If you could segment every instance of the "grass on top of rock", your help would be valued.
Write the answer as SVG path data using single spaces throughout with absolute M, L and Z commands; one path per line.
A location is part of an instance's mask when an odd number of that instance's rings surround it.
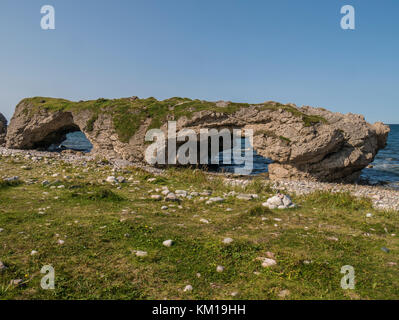
M 253 106 L 260 110 L 277 110 L 281 109 L 289 112 L 296 117 L 301 118 L 306 126 L 310 126 L 320 123 L 327 123 L 325 119 L 319 116 L 307 115 L 298 109 L 291 106 L 273 102 L 268 102 L 261 104 L 236 103 L 230 102 L 223 106 L 218 106 L 216 102 L 211 102 L 202 100 L 176 97 L 160 101 L 152 97 L 144 99 L 121 98 L 119 99 L 106 99 L 102 98 L 95 100 L 83 101 L 75 102 L 63 99 L 44 97 L 32 97 L 20 101 L 29 107 L 24 111 L 31 114 L 37 112 L 42 109 L 49 111 L 71 111 L 88 110 L 92 112 L 92 117 L 87 121 L 86 128 L 89 132 L 93 130 L 95 121 L 97 120 L 100 113 L 106 113 L 111 115 L 113 120 L 114 126 L 118 134 L 121 141 L 126 142 L 134 135 L 147 118 L 152 119 L 148 129 L 156 128 L 160 128 L 167 119 L 172 119 L 177 120 L 183 116 L 191 118 L 194 113 L 206 110 L 226 114 L 232 114 L 243 108 Z
M 94 161 L 81 166 L 53 159 L 34 161 L 17 157 L 0 157 L 0 177 L 19 176 L 24 183 L 0 189 L 0 259 L 7 268 L 0 273 L 0 299 L 302 299 L 399 299 L 399 240 L 399 212 L 374 210 L 368 201 L 354 198 L 344 193 L 319 193 L 302 196 L 290 195 L 298 208 L 286 210 L 269 210 L 261 205 L 276 192 L 258 177 L 246 186 L 230 186 L 222 177 L 208 174 L 199 170 L 169 169 L 162 175 L 153 175 L 140 169 L 130 168 L 114 171 L 112 166 Z M 161 195 L 165 187 L 172 191 L 183 190 L 200 193 L 192 198 L 183 197 L 179 202 L 152 199 L 150 195 Z M 341 268 L 345 264 L 355 268 L 356 284 L 354 291 L 341 289 Z M 51 264 L 55 270 L 55 290 L 43 290 L 40 286 L 42 266 Z M 110 175 L 126 177 L 126 183 L 111 184 L 104 181 Z M 246 200 L 231 195 L 232 191 L 239 193 L 257 194 L 258 198 Z M 264 257 L 273 257 L 277 264 L 270 267 L 261 267 Z M 223 197 L 225 202 L 206 203 L 209 197 Z M 170 249 L 161 244 L 168 239 L 174 240 Z M 22 279 L 22 285 L 10 285 L 10 280 Z M 141 257 L 136 255 L 136 251 L 145 251 L 148 255 Z M 193 291 L 183 292 L 186 285 L 192 285 Z M 222 242 L 225 238 L 234 239 L 229 245 Z M 21 169 L 22 164 L 33 168 L 28 171 Z M 216 272 L 217 266 L 224 266 L 223 272 Z M 43 186 L 42 180 L 48 180 L 50 184 Z M 284 298 L 280 292 L 290 292 Z M 382 247 L 389 248 L 389 252 L 383 252 Z M 373 213 L 371 218 L 366 217 L 367 213 Z M 32 249 L 38 253 L 31 255 Z

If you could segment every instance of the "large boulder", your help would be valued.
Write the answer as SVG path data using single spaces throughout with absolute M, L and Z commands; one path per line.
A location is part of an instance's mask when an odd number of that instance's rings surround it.
M 145 135 L 150 128 L 159 128 L 166 133 L 168 120 L 177 120 L 177 130 L 192 129 L 198 134 L 203 128 L 252 129 L 254 133 L 253 148 L 263 157 L 269 158 L 274 161 L 269 167 L 269 175 L 271 179 L 310 179 L 322 181 L 351 181 L 357 178 L 363 168 L 372 162 L 379 149 L 385 147 L 390 128 L 382 123 L 368 124 L 362 115 L 334 113 L 321 108 L 304 107 L 299 108 L 292 104 L 285 105 L 275 102 L 267 102 L 259 104 L 248 104 L 219 101 L 211 102 L 181 98 L 175 98 L 159 101 L 154 98 L 142 99 L 135 97 L 111 100 L 103 99 L 75 102 L 59 99 L 37 97 L 23 100 L 19 103 L 8 128 L 7 139 L 7 147 L 20 149 L 41 148 L 64 138 L 66 133 L 75 130 L 82 130 L 93 145 L 93 153 L 109 158 L 120 158 L 132 161 L 143 161 L 146 148 Z
M 7 130 L 7 120 L 0 112 L 0 147 L 4 146 L 5 145 L 5 141 Z

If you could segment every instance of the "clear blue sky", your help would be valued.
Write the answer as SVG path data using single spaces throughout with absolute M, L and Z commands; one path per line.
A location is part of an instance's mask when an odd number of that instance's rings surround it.
M 24 97 L 39 96 L 61 97 L 74 100 L 133 96 L 146 97 L 153 96 L 160 99 L 176 96 L 214 100 L 227 100 L 247 102 L 261 102 L 269 100 L 324 107 L 334 111 L 360 113 L 372 122 L 380 120 L 389 123 L 399 123 L 399 0 L 186 0 L 17 0 L 0 0 L 0 111 L 9 119 L 17 103 Z M 56 31 L 43 31 L 40 27 L 40 7 L 47 4 L 54 5 L 56 12 Z M 352 4 L 356 10 L 356 31 L 340 29 L 340 7 L 346 4 Z

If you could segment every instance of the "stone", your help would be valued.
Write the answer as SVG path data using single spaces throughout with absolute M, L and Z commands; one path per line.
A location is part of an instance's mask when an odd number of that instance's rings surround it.
M 207 224 L 209 224 L 209 221 L 206 219 L 202 218 L 201 217 L 200 222 Z
M 173 240 L 165 240 L 163 243 L 163 245 L 167 247 L 171 247 L 173 244 Z
M 33 250 L 32 250 L 30 254 L 32 256 L 36 255 L 38 252 L 39 251 Z
M 220 273 L 224 271 L 224 267 L 219 265 L 218 267 L 217 265 L 216 271 Z
M 122 176 L 120 176 L 116 178 L 117 182 L 120 183 L 125 183 L 126 181 L 126 179 Z
M 178 199 L 176 195 L 174 193 L 170 192 L 170 194 L 169 192 L 165 198 L 166 201 L 178 201 Z
M 148 255 L 149 254 L 145 251 L 137 251 L 136 250 L 135 255 L 139 257 L 144 257 Z
M 175 193 L 177 196 L 187 197 L 187 193 L 188 195 L 187 191 L 183 190 L 176 190 Z
M 284 195 L 282 198 L 282 202 L 284 207 L 288 207 L 291 206 L 292 202 L 291 198 L 287 195 Z
M 162 205 L 161 210 L 167 210 L 168 208 L 168 206 L 163 206 Z
M 21 285 L 23 281 L 22 279 L 14 279 L 10 281 L 10 285 L 17 286 Z
M 193 289 L 194 288 L 190 285 L 187 285 L 184 289 L 183 291 L 186 292 L 192 291 Z
M 162 200 L 162 196 L 160 195 L 151 195 L 151 199 L 158 201 Z
M 289 296 L 290 295 L 290 291 L 286 289 L 281 291 L 280 291 L 278 295 L 280 298 L 284 298 Z
M 266 203 L 269 205 L 279 206 L 283 204 L 282 201 L 282 200 L 279 196 L 275 195 L 277 196 L 274 196 L 268 199 Z
M 117 178 L 116 180 L 115 176 L 109 176 L 106 178 L 106 182 L 111 183 L 116 183 L 117 182 Z
M 262 205 L 270 209 L 284 209 L 291 208 L 295 206 L 292 202 L 291 198 L 287 195 L 285 195 L 278 193 L 278 194 L 270 198 L 264 203 Z
M 366 217 L 371 218 L 373 216 L 372 213 L 368 213 L 367 212 Z
M 253 199 L 252 195 L 246 194 L 240 194 L 235 197 L 240 200 L 244 200 L 248 201 Z
M 12 176 L 14 177 L 9 177 L 4 179 L 5 181 L 10 182 L 16 182 L 20 181 L 20 178 L 17 176 Z
M 226 237 L 228 238 L 224 238 L 223 243 L 225 244 L 229 244 L 233 242 L 234 240 L 232 238 Z
M 389 253 L 390 251 L 391 250 L 385 247 L 383 247 L 380 249 L 386 253 Z
M 224 202 L 225 200 L 224 198 L 220 197 L 215 197 L 211 198 L 205 203 L 209 204 L 217 202 L 216 203 L 218 202 L 221 203 L 219 202 Z
M 262 267 L 270 267 L 276 265 L 277 263 L 274 259 L 266 258 L 265 257 L 262 263 Z
M 66 242 L 65 241 L 60 239 L 56 242 L 60 245 L 62 245 Z
M 340 240 L 336 237 L 332 236 L 333 237 L 327 237 L 327 240 L 334 241 L 338 241 Z

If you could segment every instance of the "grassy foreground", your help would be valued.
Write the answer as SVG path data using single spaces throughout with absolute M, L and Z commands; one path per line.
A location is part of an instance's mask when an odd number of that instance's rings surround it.
M 0 299 L 399 299 L 399 269 L 398 212 L 384 212 L 373 210 L 369 201 L 355 199 L 348 195 L 318 193 L 304 197 L 291 196 L 299 208 L 269 211 L 260 205 L 274 192 L 256 180 L 245 189 L 226 186 L 220 178 L 211 178 L 202 172 L 189 170 L 169 170 L 163 177 L 155 177 L 141 170 L 131 168 L 115 173 L 110 166 L 89 163 L 84 167 L 51 160 L 32 161 L 17 157 L 11 158 L 0 157 L 0 177 L 19 176 L 24 183 L 11 183 L 0 181 L 0 229 L 0 260 L 8 267 L 0 273 Z M 220 196 L 233 190 L 244 193 L 258 194 L 259 198 L 248 201 L 225 195 L 226 202 L 209 204 L 198 196 L 175 203 L 152 200 L 151 195 L 160 194 L 161 188 L 166 186 L 171 190 L 203 191 L 212 190 L 212 196 Z M 344 291 L 340 285 L 342 275 L 340 271 L 345 264 L 355 268 L 356 289 Z M 44 290 L 40 287 L 41 269 L 45 265 L 52 265 L 55 270 L 55 290 Z M 108 175 L 123 176 L 129 181 L 116 185 L 104 182 Z M 270 267 L 264 267 L 258 258 L 270 256 L 278 263 Z M 135 256 L 135 249 L 148 252 L 146 257 Z M 10 285 L 10 280 L 24 279 L 20 286 Z M 161 244 L 169 238 L 175 242 L 170 248 Z M 230 245 L 222 242 L 227 236 L 234 240 Z M 185 285 L 192 285 L 193 291 L 184 292 Z M 217 266 L 224 266 L 223 272 L 216 272 Z M 48 180 L 51 184 L 43 186 L 42 180 Z M 389 248 L 390 252 L 383 252 L 382 247 Z

